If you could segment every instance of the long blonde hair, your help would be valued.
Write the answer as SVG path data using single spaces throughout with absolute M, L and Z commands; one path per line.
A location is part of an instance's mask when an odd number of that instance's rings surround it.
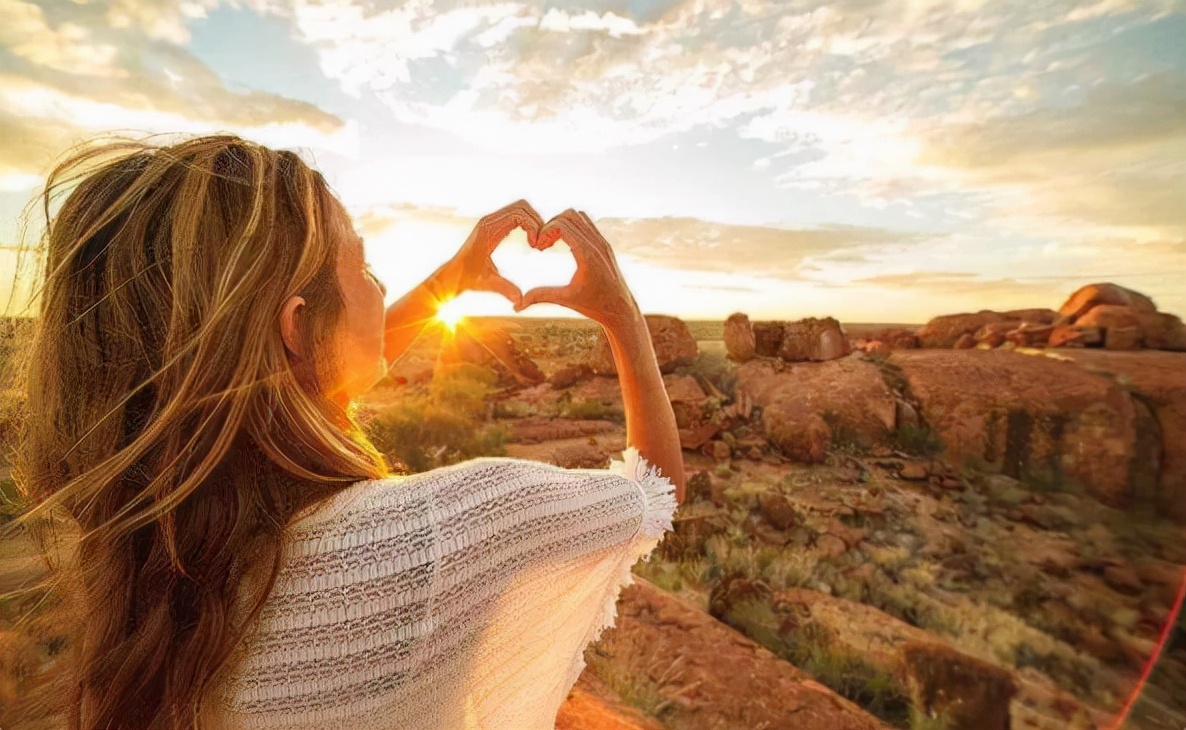
M 59 556 L 50 566 L 61 610 L 69 613 L 68 660 L 24 699 L 39 712 L 58 702 L 72 729 L 202 727 L 203 704 L 277 579 L 282 531 L 295 515 L 358 481 L 389 476 L 393 468 L 365 436 L 352 415 L 324 395 L 320 384 L 339 367 L 330 342 L 345 307 L 337 278 L 338 241 L 331 231 L 331 206 L 338 205 L 322 176 L 290 152 L 269 149 L 233 136 L 219 134 L 167 145 L 119 141 L 77 149 L 49 175 L 44 194 L 44 280 L 35 330 L 20 367 L 25 409 L 11 455 L 17 487 L 28 509 L 3 532 L 32 527 L 46 553 Z M 278 329 L 282 303 L 296 293 L 306 298 L 309 318 L 302 333 L 305 362 L 288 353 Z M 65 552 L 45 527 L 54 513 L 77 528 L 77 540 Z M 248 571 L 266 576 L 258 593 L 246 589 Z M 241 600 L 251 607 L 243 621 L 234 620 Z

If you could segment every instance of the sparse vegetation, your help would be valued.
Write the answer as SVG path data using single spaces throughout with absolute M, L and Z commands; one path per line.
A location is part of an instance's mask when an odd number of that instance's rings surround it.
M 504 456 L 508 433 L 504 427 L 485 423 L 485 399 L 493 388 L 495 374 L 476 366 L 462 363 L 442 371 L 432 382 L 427 394 L 409 393 L 400 401 L 370 415 L 363 424 L 364 430 L 372 441 L 384 454 L 405 464 L 414 473 L 483 456 Z

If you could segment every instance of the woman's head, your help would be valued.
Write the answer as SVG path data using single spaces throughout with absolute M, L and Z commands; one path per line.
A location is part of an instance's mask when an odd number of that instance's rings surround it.
M 89 727 L 112 721 L 146 727 L 192 721 L 196 700 L 228 657 L 243 627 L 231 619 L 245 569 L 260 563 L 272 571 L 250 614 L 254 615 L 276 572 L 280 531 L 295 513 L 358 481 L 391 474 L 386 461 L 367 440 L 349 413 L 349 401 L 382 377 L 383 289 L 366 271 L 361 241 L 322 177 L 291 152 L 275 151 L 232 136 L 212 136 L 166 145 L 122 142 L 85 149 L 55 168 L 45 194 L 44 276 L 36 329 L 22 375 L 26 401 L 14 460 L 17 485 L 33 505 L 22 521 L 65 508 L 81 530 L 74 564 L 60 572 L 85 597 L 72 643 L 78 673 L 78 725 Z

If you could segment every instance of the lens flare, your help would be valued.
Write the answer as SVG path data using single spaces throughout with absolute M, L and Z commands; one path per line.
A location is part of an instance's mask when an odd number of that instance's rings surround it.
M 443 304 L 436 314 L 437 319 L 446 325 L 450 331 L 454 331 L 458 323 L 467 315 L 464 307 L 457 304 L 458 299 L 451 299 Z

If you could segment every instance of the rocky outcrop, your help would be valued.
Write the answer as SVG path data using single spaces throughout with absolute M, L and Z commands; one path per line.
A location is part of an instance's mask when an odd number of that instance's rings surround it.
M 1096 306 L 1105 305 L 1118 305 L 1145 312 L 1157 312 L 1156 306 L 1150 298 L 1137 292 L 1112 283 L 1098 283 L 1084 286 L 1074 292 L 1059 309 L 1059 315 L 1069 321 L 1076 321 Z
M 629 705 L 598 676 L 586 669 L 580 676 L 556 715 L 555 730 L 666 730 L 665 726 L 654 718 Z
M 816 412 L 811 410 L 803 399 L 780 398 L 765 407 L 762 413 L 762 424 L 766 439 L 786 456 L 799 463 L 823 463 L 832 444 L 833 432 L 825 420 Z
M 800 404 L 797 408 L 780 407 L 770 419 L 763 418 L 767 433 L 785 434 L 791 423 L 808 424 L 808 419 L 797 414 L 804 412 L 815 414 L 828 425 L 835 440 L 849 442 L 865 447 L 887 443 L 895 426 L 897 407 L 893 392 L 888 388 L 877 367 L 871 363 L 850 358 L 820 363 L 805 363 L 789 366 L 769 361 L 753 361 L 737 368 L 736 390 L 749 396 L 756 405 L 766 408 L 779 401 Z M 814 448 L 805 448 L 796 437 L 792 451 L 801 455 L 814 453 Z M 813 425 L 813 440 L 823 430 Z
M 699 353 L 696 341 L 686 323 L 675 317 L 663 315 L 644 315 L 661 373 L 671 373 L 680 365 L 692 365 Z M 598 330 L 596 341 L 588 363 L 595 373 L 602 375 L 618 375 L 608 338 L 602 330 Z
M 778 356 L 787 362 L 808 361 L 825 361 L 832 360 L 848 355 L 851 349 L 838 321 L 833 318 L 811 318 L 784 323 L 782 341 L 778 351 Z
M 1047 309 L 1023 309 L 1000 312 L 985 310 L 975 313 L 947 315 L 934 318 L 917 332 L 922 347 L 968 349 L 974 346 L 981 349 L 1004 347 L 1085 347 L 1102 346 L 1112 350 L 1157 349 L 1186 351 L 1186 326 L 1178 316 L 1158 311 L 1151 299 L 1139 293 L 1114 284 L 1093 284 L 1075 291 L 1057 313 Z
M 593 373 L 591 367 L 583 362 L 577 364 L 568 366 L 561 368 L 552 374 L 548 379 L 549 384 L 554 388 L 558 390 L 570 387 L 575 384 L 590 377 Z
M 776 357 L 788 362 L 833 360 L 849 354 L 852 349 L 838 321 L 833 318 L 809 318 L 793 321 L 771 321 L 750 323 L 745 314 L 733 314 L 725 324 L 724 332 L 727 355 L 730 359 L 742 364 L 756 357 Z
M 1135 500 L 1152 504 L 1159 513 L 1186 524 L 1186 390 L 1186 355 L 1166 352 L 1103 352 L 1096 350 L 1071 350 L 1064 354 L 1086 371 L 1113 382 L 1120 382 L 1131 395 L 1137 412 L 1136 429 L 1137 442 L 1134 446 L 1130 472 L 1130 490 Z M 1152 422 L 1143 415 L 1148 412 Z
M 921 351 L 894 353 L 892 360 L 901 370 L 922 407 L 922 415 L 944 444 L 944 459 L 958 466 L 969 462 L 1035 483 L 1078 485 L 1114 507 L 1126 507 L 1132 503 L 1131 483 L 1140 465 L 1134 461 L 1141 427 L 1141 415 L 1127 391 L 1111 378 L 1101 377 L 1071 363 L 1040 357 L 1024 357 L 1001 351 Z
M 617 623 L 600 638 L 597 651 L 602 655 L 612 656 L 615 669 L 641 681 L 645 690 L 671 700 L 663 719 L 666 725 L 684 730 L 712 730 L 723 727 L 785 727 L 789 717 L 802 730 L 888 730 L 888 726 L 742 634 L 712 618 L 702 610 L 660 590 L 639 577 L 623 590 L 617 608 Z M 596 673 L 597 665 L 591 660 L 590 667 Z
M 974 730 L 1011 730 L 1009 703 L 1018 690 L 1017 684 L 1009 672 L 943 645 L 929 642 L 910 643 L 901 648 L 902 671 L 915 707 L 928 716 L 943 715 L 947 717 L 949 726 Z
M 979 312 L 939 316 L 932 319 L 916 333 L 923 348 L 952 348 L 965 336 L 972 336 L 986 325 L 999 322 L 1006 321 L 1005 316 L 999 313 L 986 310 Z

